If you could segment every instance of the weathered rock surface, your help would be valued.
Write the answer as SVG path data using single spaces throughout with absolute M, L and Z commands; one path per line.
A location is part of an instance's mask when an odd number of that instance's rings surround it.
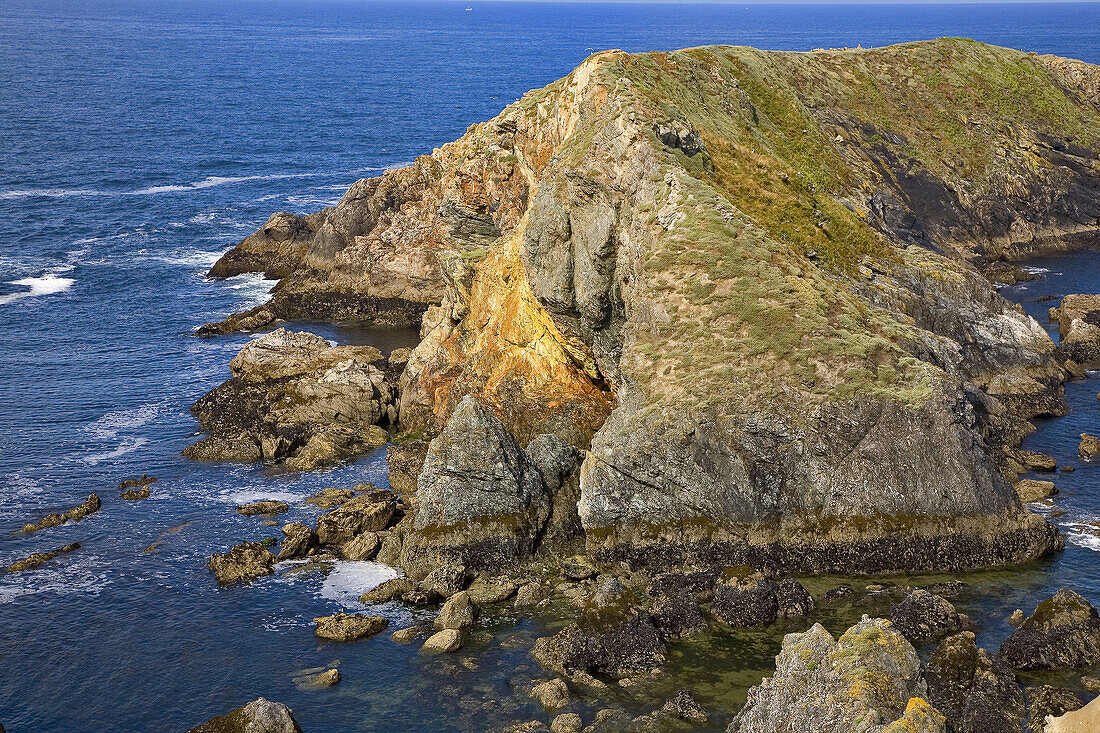
M 1100 663 L 1100 619 L 1095 608 L 1076 592 L 1063 588 L 1052 597 L 1039 604 L 1034 613 L 1023 622 L 1001 646 L 999 653 L 1013 668 L 1030 670 L 1049 669 L 1069 669 L 1093 666 Z
M 713 599 L 709 611 L 714 618 L 734 628 L 745 628 L 770 623 L 776 620 L 779 612 L 779 604 L 777 596 L 778 586 L 773 580 L 747 566 L 727 570 L 715 586 Z
M 696 700 L 689 690 L 680 690 L 675 697 L 667 700 L 661 709 L 662 712 L 688 722 L 704 726 L 709 720 L 709 714 Z
M 932 655 L 927 668 L 928 699 L 936 709 L 946 716 L 948 730 L 952 733 L 999 733 L 1020 731 L 1024 722 L 1024 698 L 1010 666 L 996 654 L 992 656 L 976 646 L 974 633 L 967 631 L 946 638 Z
M 305 500 L 305 502 L 316 505 L 324 509 L 332 509 L 348 501 L 356 495 L 354 489 L 330 487 L 319 491 Z
M 461 648 L 463 642 L 461 632 L 453 629 L 445 629 L 435 633 L 426 640 L 421 648 L 422 653 L 431 655 L 451 653 L 457 651 Z
M 223 554 L 213 553 L 208 563 L 208 569 L 214 573 L 216 581 L 221 585 L 229 585 L 253 580 L 271 574 L 276 557 L 260 543 L 252 542 L 244 542 L 233 547 L 229 552 Z
M 317 521 L 317 536 L 322 544 L 342 545 L 364 532 L 379 532 L 388 526 L 396 510 L 396 497 L 388 491 L 377 490 L 373 492 L 358 495 L 329 512 L 320 516 Z
M 1100 455 L 1100 438 L 1082 432 L 1079 447 L 1079 453 L 1080 457 L 1086 460 L 1091 460 Z
M 461 631 L 472 627 L 478 615 L 478 609 L 472 600 L 469 593 L 464 590 L 450 597 L 443 605 L 437 617 L 434 622 L 434 626 L 437 630 L 452 629 Z
M 1045 685 L 1039 685 L 1028 688 L 1026 695 L 1029 709 L 1028 724 L 1028 730 L 1032 733 L 1043 733 L 1048 717 L 1059 717 L 1069 712 L 1082 708 L 1082 702 L 1076 693 L 1071 690 Z
M 1049 497 L 1057 493 L 1057 489 L 1054 483 L 1049 481 L 1029 479 L 1023 479 L 1015 483 L 1015 490 L 1021 502 L 1026 503 L 1040 501 Z
M 191 729 L 186 733 L 303 733 L 294 717 L 291 709 L 283 704 L 269 701 L 261 697 L 225 715 L 212 718 L 204 724 Z
M 944 598 L 922 589 L 914 589 L 901 602 L 893 606 L 891 619 L 896 628 L 900 631 L 912 642 L 916 643 L 963 630 L 970 625 L 970 619 L 964 614 L 958 613 L 952 604 Z
M 457 409 L 443 432 L 432 441 L 418 481 L 415 518 L 402 546 L 401 567 L 411 575 L 422 575 L 443 557 L 449 562 L 462 564 L 474 571 L 503 569 L 533 552 L 550 513 L 551 500 L 539 470 L 492 411 L 472 398 L 465 398 Z
M 249 342 L 230 363 L 232 378 L 199 399 L 191 410 L 210 436 L 184 450 L 186 456 L 197 460 L 260 461 L 282 461 L 288 470 L 301 471 L 334 464 L 359 455 L 386 444 L 389 436 L 379 423 L 395 422 L 394 394 L 383 372 L 373 364 L 382 358 L 374 347 L 330 346 L 326 340 L 315 335 L 279 329 Z
M 385 630 L 389 623 L 386 618 L 361 614 L 348 614 L 341 612 L 331 616 L 317 617 L 313 619 L 316 626 L 314 633 L 317 637 L 340 642 L 352 642 L 371 637 Z
M 927 691 L 919 660 L 912 646 L 887 620 L 865 618 L 836 640 L 818 623 L 805 633 L 787 635 L 776 661 L 776 674 L 750 690 L 746 705 L 734 718 L 728 729 L 732 733 L 761 733 L 812 730 L 818 733 L 848 733 L 852 731 L 944 731 L 944 717 L 924 701 Z
M 16 561 L 6 568 L 7 572 L 20 572 L 34 569 L 47 562 L 61 555 L 80 549 L 80 543 L 72 543 L 56 549 L 42 553 L 33 553 L 27 557 Z
M 558 678 L 554 678 L 537 684 L 531 689 L 531 696 L 537 700 L 547 710 L 556 710 L 568 704 L 570 696 L 568 688 L 565 682 Z
M 1067 713 L 1048 722 L 1043 733 L 1090 733 L 1100 728 L 1100 698 L 1095 698 L 1089 704 L 1078 710 Z
M 361 595 L 360 602 L 366 604 L 385 603 L 399 598 L 404 594 L 414 590 L 417 585 L 416 581 L 406 577 L 400 577 L 385 581 L 372 590 Z
M 381 545 L 381 540 L 376 532 L 368 531 L 360 534 L 345 543 L 341 548 L 341 553 L 344 559 L 349 560 L 370 560 L 376 555 Z
M 143 500 L 149 498 L 150 494 L 150 486 L 159 479 L 143 474 L 138 478 L 125 479 L 119 483 L 120 495 L 123 500 Z
M 469 396 L 492 412 L 517 446 L 551 434 L 585 452 L 577 481 L 577 514 L 594 560 L 648 566 L 749 564 L 774 571 L 954 570 L 1027 561 L 1061 546 L 1054 527 L 1022 507 L 1005 476 L 1015 472 L 1009 458 L 1035 416 L 1065 412 L 1063 356 L 1038 324 L 1005 302 L 978 268 L 1002 280 L 1022 276 L 1006 259 L 1094 244 L 1100 234 L 1100 109 L 1095 106 L 1096 67 L 956 38 L 877 49 L 782 53 L 724 46 L 656 54 L 603 53 L 409 167 L 354 184 L 338 205 L 307 217 L 281 214 L 219 261 L 215 276 L 253 270 L 284 276 L 270 303 L 226 325 L 227 329 L 303 314 L 313 318 L 395 320 L 423 311 L 421 344 L 409 355 L 399 383 L 401 426 L 412 436 L 444 433 Z M 557 532 L 550 474 L 538 471 L 542 498 L 533 494 L 512 446 L 490 454 L 514 457 L 474 514 L 459 517 L 447 496 L 477 496 L 462 487 L 480 468 L 447 454 L 457 477 L 439 470 L 438 454 L 424 469 L 431 485 L 396 552 L 410 570 L 439 547 L 473 569 L 501 563 Z M 259 444 L 234 433 L 225 438 L 228 452 L 259 452 Z M 345 453 L 338 435 L 312 455 Z M 471 544 L 457 535 L 452 517 L 473 527 Z M 560 517 L 571 525 L 571 500 L 562 498 Z M 998 90 L 1025 88 L 1032 104 Z M 466 452 L 487 455 L 477 439 Z M 969 83 L 944 85 L 945 73 Z
M 284 538 L 280 545 L 277 557 L 279 561 L 304 557 L 308 555 L 318 544 L 317 536 L 311 527 L 301 522 L 296 522 L 285 525 L 281 528 Z
M 796 579 L 788 578 L 779 582 L 777 589 L 778 615 L 784 618 L 791 618 L 808 615 L 815 607 L 815 601 L 806 589 Z

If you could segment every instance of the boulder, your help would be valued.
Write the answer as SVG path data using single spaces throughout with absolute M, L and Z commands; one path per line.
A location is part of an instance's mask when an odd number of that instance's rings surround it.
M 1049 481 L 1028 479 L 1019 480 L 1015 485 L 1015 489 L 1019 498 L 1022 503 L 1029 503 L 1043 500 L 1057 493 L 1057 489 L 1054 483 Z
M 944 731 L 944 718 L 925 701 L 927 691 L 918 657 L 911 644 L 887 621 L 865 617 L 837 640 L 818 623 L 801 634 L 789 634 L 784 637 L 774 676 L 749 690 L 747 704 L 734 718 L 727 730 L 731 733 L 776 733 L 792 731 L 812 731 L 816 733 L 849 733 L 856 730 L 892 731 L 896 730 Z M 868 722 L 882 726 L 870 728 Z
M 509 569 L 519 559 L 532 553 L 550 513 L 550 499 L 539 470 L 488 406 L 466 397 L 458 406 L 442 432 L 431 442 L 417 484 L 417 507 L 412 527 L 403 544 L 401 565 L 411 576 L 422 575 L 441 557 L 476 571 Z
M 331 616 L 316 617 L 312 620 L 316 623 L 315 634 L 319 638 L 343 642 L 352 642 L 371 637 L 381 632 L 387 627 L 389 622 L 386 618 L 361 614 L 349 614 L 340 612 Z
M 344 559 L 349 560 L 370 560 L 376 555 L 381 545 L 381 540 L 376 532 L 363 532 L 356 536 L 341 547 L 341 553 Z
M 67 518 L 78 521 L 89 515 L 98 511 L 101 507 L 101 502 L 98 496 L 93 493 L 81 504 L 68 510 L 66 513 Z
M 149 485 L 144 485 L 137 488 L 128 489 L 121 492 L 120 497 L 124 500 L 131 501 L 148 499 L 150 495 L 150 490 Z
M 434 628 L 439 630 L 447 629 L 464 630 L 472 627 L 478 614 L 478 609 L 471 599 L 470 594 L 464 590 L 450 597 L 442 606 L 439 613 L 434 622 Z
M 772 623 L 778 617 L 779 605 L 777 596 L 778 585 L 771 579 L 747 566 L 727 569 L 715 586 L 714 595 L 709 611 L 714 618 L 734 628 L 744 628 Z
M 892 608 L 892 622 L 908 639 L 914 643 L 961 631 L 970 625 L 970 620 L 966 615 L 958 613 L 952 604 L 944 598 L 922 589 L 914 589 L 903 600 Z
M 1076 592 L 1063 588 L 1052 597 L 1040 603 L 1033 614 L 1024 621 L 1000 647 L 1000 654 L 1013 668 L 1029 670 L 1047 669 L 1051 670 L 1089 667 L 1100 663 L 1100 619 L 1095 608 Z
M 1091 460 L 1100 455 L 1100 439 L 1086 433 L 1081 433 L 1081 440 L 1079 446 L 1079 455 L 1082 459 Z
M 331 687 L 337 684 L 341 681 L 342 677 L 338 669 L 333 668 L 319 674 L 315 679 L 315 683 L 319 686 Z
M 1021 730 L 1024 720 L 1024 699 L 1011 668 L 1004 660 L 977 647 L 973 632 L 963 632 L 944 639 L 929 661 L 926 673 L 929 700 L 935 708 L 946 716 L 950 733 L 1001 733 Z
M 235 507 L 236 511 L 241 514 L 246 516 L 257 515 L 267 515 L 287 512 L 289 508 L 287 503 L 280 501 L 265 500 Z
M 229 585 L 237 583 L 248 582 L 257 578 L 271 574 L 276 558 L 262 544 L 254 542 L 244 542 L 233 547 L 229 552 L 223 554 L 213 553 L 208 563 L 208 569 L 214 573 L 216 581 L 221 585 Z
M 551 733 L 581 733 L 583 726 L 583 722 L 579 714 L 575 713 L 564 713 L 557 716 L 552 722 L 550 728 Z
M 463 642 L 461 633 L 453 629 L 444 629 L 430 636 L 421 647 L 421 651 L 426 654 L 438 654 L 451 653 L 460 649 Z
M 314 504 L 324 509 L 331 509 L 337 507 L 353 498 L 356 492 L 351 489 L 345 488 L 328 487 L 319 491 L 305 500 L 306 503 Z
M 813 598 L 800 582 L 792 578 L 788 578 L 779 582 L 776 593 L 778 605 L 778 617 L 789 618 L 805 616 L 815 609 L 815 602 Z
M 261 697 L 225 715 L 212 718 L 204 724 L 191 729 L 186 733 L 302 733 L 291 709 L 283 704 L 269 701 Z
M 381 531 L 388 526 L 396 510 L 396 498 L 392 493 L 384 491 L 358 495 L 329 512 L 317 518 L 317 534 L 321 544 L 342 545 L 361 533 Z
M 27 557 L 16 561 L 6 568 L 7 572 L 20 572 L 34 569 L 46 562 L 59 556 L 65 554 L 72 552 L 80 548 L 80 543 L 72 543 L 44 553 L 33 553 Z
M 548 600 L 551 594 L 550 588 L 536 581 L 521 584 L 518 588 L 515 595 L 514 606 L 518 608 L 537 606 Z
M 284 525 L 281 529 L 284 535 L 284 539 L 280 544 L 277 561 L 305 557 L 316 547 L 318 543 L 316 534 L 309 526 L 301 522 L 294 522 Z
M 1019 450 L 1017 454 L 1021 462 L 1027 470 L 1050 472 L 1057 470 L 1057 460 L 1053 457 L 1039 452 Z
M 449 598 L 465 590 L 469 582 L 469 573 L 465 565 L 445 564 L 438 567 L 428 574 L 419 584 L 420 589 L 443 598 Z
M 508 579 L 504 578 L 483 575 L 476 577 L 467 589 L 471 600 L 478 605 L 483 605 L 500 603 L 512 597 L 517 592 L 518 584 Z
M 419 627 L 413 626 L 397 630 L 392 633 L 390 637 L 395 643 L 404 644 L 410 643 L 420 634 L 421 630 Z
M 565 682 L 558 678 L 554 678 L 535 685 L 531 691 L 531 697 L 535 698 L 546 710 L 556 710 L 568 704 L 570 697 L 568 688 Z
M 400 577 L 386 580 L 373 589 L 361 595 L 360 602 L 364 604 L 377 604 L 392 601 L 415 589 L 417 584 L 412 579 L 405 577 Z
M 191 409 L 210 436 L 184 450 L 184 455 L 197 460 L 282 461 L 288 470 L 301 471 L 334 464 L 363 454 L 388 443 L 388 436 L 378 423 L 387 423 L 395 401 L 393 391 L 384 373 L 373 364 L 382 358 L 376 348 L 365 346 L 331 346 L 325 339 L 308 333 L 294 333 L 281 328 L 249 342 L 230 363 L 231 378 L 199 399 Z
M 559 562 L 559 567 L 563 576 L 568 579 L 578 581 L 594 578 L 599 574 L 599 569 L 586 557 L 582 555 L 576 555 L 564 559 Z
M 693 635 L 707 629 L 707 623 L 700 606 L 693 595 L 683 592 L 662 595 L 654 601 L 652 621 L 664 639 L 677 639 Z
M 1026 695 L 1029 710 L 1028 717 L 1028 730 L 1032 733 L 1043 733 L 1048 718 L 1061 716 L 1068 712 L 1079 710 L 1082 706 L 1082 702 L 1076 693 L 1071 690 L 1047 685 L 1039 685 L 1027 688 Z
M 658 630 L 649 614 L 639 613 L 625 621 L 598 619 L 582 623 L 574 622 L 553 636 L 538 639 L 532 650 L 532 655 L 542 667 L 565 676 L 580 670 L 589 674 L 606 674 L 618 677 L 652 671 L 659 668 L 665 661 L 666 649 Z
M 695 699 L 690 690 L 680 690 L 674 697 L 666 701 L 660 711 L 664 713 L 696 725 L 706 725 L 709 721 L 709 715 L 706 711 Z

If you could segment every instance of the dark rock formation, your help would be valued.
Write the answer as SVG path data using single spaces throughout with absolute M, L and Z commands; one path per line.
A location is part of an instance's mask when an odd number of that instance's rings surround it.
M 958 613 L 950 602 L 941 597 L 922 589 L 914 589 L 901 602 L 893 606 L 891 619 L 895 626 L 912 642 L 916 643 L 962 630 L 970 626 L 970 620 L 966 615 Z
M 79 521 L 85 517 L 98 511 L 101 507 L 101 502 L 98 496 L 93 493 L 82 503 L 68 510 L 64 514 L 52 513 L 35 523 L 29 523 L 23 526 L 23 532 L 30 533 L 64 524 L 67 520 Z
M 218 716 L 197 727 L 191 729 L 186 733 L 302 733 L 302 729 L 294 718 L 292 710 L 283 704 L 269 701 L 261 697 L 223 716 Z
M 710 717 L 706 711 L 696 700 L 689 690 L 680 690 L 675 697 L 667 700 L 661 709 L 662 712 L 688 722 L 703 726 L 708 722 Z
M 236 511 L 241 514 L 248 516 L 255 515 L 284 513 L 288 511 L 289 507 L 285 502 L 268 500 L 264 500 L 236 507 Z
M 213 553 L 208 563 L 208 569 L 214 573 L 216 581 L 221 585 L 229 585 L 253 580 L 271 574 L 276 558 L 261 543 L 251 542 L 244 542 L 233 547 L 229 552 L 223 554 Z
M 803 634 L 789 634 L 784 638 L 782 651 L 776 658 L 776 671 L 773 677 L 750 689 L 746 705 L 734 718 L 728 729 L 729 733 L 775 733 L 804 730 L 819 733 L 848 733 L 854 730 L 943 732 L 944 717 L 925 701 L 926 689 L 919 660 L 910 643 L 886 621 L 865 618 L 836 640 L 819 623 Z M 865 727 L 869 721 L 876 727 Z
M 605 674 L 617 677 L 655 670 L 664 663 L 666 651 L 664 644 L 651 616 L 641 612 L 625 620 L 600 620 L 571 624 L 553 636 L 538 639 L 531 653 L 544 668 L 565 676 L 581 671 L 590 674 Z
M 1094 666 L 1100 662 L 1100 619 L 1095 608 L 1076 592 L 1062 588 L 1051 598 L 1040 603 L 1033 614 L 1024 621 L 1001 646 L 999 654 L 1014 668 L 1031 670 L 1046 669 L 1069 669 Z
M 706 630 L 707 623 L 699 604 L 693 595 L 683 592 L 675 592 L 660 596 L 653 604 L 652 621 L 664 639 L 675 639 L 685 637 Z
M 770 623 L 776 620 L 779 612 L 778 587 L 774 580 L 765 577 L 748 566 L 727 569 L 715 587 L 713 600 L 709 609 L 710 614 L 716 619 L 734 628 L 744 628 Z
M 1015 733 L 1021 730 L 1024 720 L 1024 698 L 1010 666 L 997 655 L 990 656 L 986 651 L 977 648 L 973 632 L 962 632 L 944 640 L 932 655 L 927 668 L 928 699 L 934 707 L 946 716 L 948 730 L 952 733 Z
M 330 346 L 326 340 L 308 333 L 294 333 L 279 329 L 249 342 L 230 363 L 232 378 L 199 399 L 191 410 L 211 436 L 185 449 L 185 456 L 198 460 L 281 461 L 290 470 L 308 470 L 350 459 L 386 444 L 389 435 L 377 424 L 396 421 L 393 393 L 382 371 L 373 365 L 382 355 L 372 347 Z
M 808 615 L 815 607 L 815 601 L 806 589 L 796 579 L 788 578 L 779 582 L 777 589 L 778 615 L 784 618 L 791 618 Z

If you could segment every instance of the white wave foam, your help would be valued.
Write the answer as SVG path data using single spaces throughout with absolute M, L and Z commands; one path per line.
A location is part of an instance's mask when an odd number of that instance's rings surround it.
M 266 500 L 281 501 L 289 503 L 304 501 L 310 494 L 274 490 L 261 488 L 226 491 L 222 493 L 220 498 L 229 503 L 236 505 L 241 505 Z
M 148 257 L 147 259 L 153 261 L 161 262 L 172 265 L 176 265 L 208 268 L 218 261 L 225 250 L 211 251 L 196 250 L 191 252 L 174 254 L 156 255 Z
M 0 582 L 0 604 L 9 603 L 22 596 L 46 592 L 52 592 L 60 595 L 85 594 L 96 596 L 110 583 L 103 571 L 100 558 L 78 555 L 85 550 L 81 549 L 68 565 L 62 557 L 32 572 L 5 574 Z M 16 558 L 2 562 L 5 566 Z
M 325 599 L 336 601 L 346 606 L 360 607 L 358 599 L 364 593 L 375 588 L 384 582 L 400 576 L 396 569 L 381 563 L 369 561 L 336 561 L 334 569 L 327 575 L 319 593 Z
M 125 441 L 115 449 L 105 452 L 92 454 L 82 457 L 82 461 L 89 465 L 97 465 L 101 462 L 118 458 L 133 452 L 137 450 L 149 442 L 146 438 L 134 438 Z
M 1021 269 L 1030 274 L 1037 274 L 1041 275 L 1050 272 L 1049 268 L 1030 266 L 1025 265 Z
M 1077 531 L 1079 532 L 1072 532 L 1067 534 L 1067 541 L 1075 546 L 1083 547 L 1100 553 L 1100 537 L 1092 533 Z
M 55 198 L 63 198 L 83 196 L 94 196 L 111 195 L 112 192 L 93 189 L 74 189 L 52 188 L 50 189 L 21 189 L 5 191 L 0 191 L 0 200 L 7 200 L 36 197 Z
M 110 439 L 116 437 L 120 431 L 141 427 L 147 424 L 154 419 L 164 406 L 164 403 L 150 403 L 134 409 L 108 412 L 88 426 L 88 430 L 96 437 L 102 439 Z
M 39 277 L 31 277 L 10 281 L 9 284 L 27 287 L 27 291 L 0 296 L 0 305 L 10 303 L 23 298 L 36 297 L 62 292 L 67 290 L 75 283 L 75 279 L 59 277 L 53 273 L 47 273 Z
M 84 197 L 97 196 L 105 197 L 139 195 L 150 195 L 191 191 L 225 185 L 251 181 L 297 178 L 322 177 L 333 174 L 317 173 L 286 173 L 280 174 L 237 176 L 211 176 L 199 181 L 183 184 L 172 184 L 148 187 L 127 191 L 116 191 L 101 189 L 51 188 L 17 189 L 0 191 L 0 200 L 8 200 L 37 197 L 52 198 Z

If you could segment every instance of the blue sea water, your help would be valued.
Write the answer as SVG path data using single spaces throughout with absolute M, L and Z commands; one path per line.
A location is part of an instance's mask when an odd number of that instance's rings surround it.
M 254 467 L 195 464 L 178 456 L 197 430 L 188 409 L 198 396 L 228 376 L 227 363 L 246 338 L 196 339 L 191 330 L 262 300 L 270 284 L 249 275 L 215 283 L 202 275 L 218 256 L 280 209 L 306 213 L 333 203 L 354 180 L 406 163 L 495 114 L 526 91 L 563 76 L 595 49 L 656 50 L 723 42 L 789 50 L 881 44 L 951 35 L 1100 62 L 1100 4 L 930 5 L 656 5 L 450 2 L 69 0 L 0 2 L 0 564 L 76 540 L 83 548 L 32 573 L 0 574 L 0 722 L 9 732 L 180 731 L 260 695 L 290 704 L 306 731 L 480 730 L 545 714 L 514 699 L 512 687 L 537 674 L 526 655 L 499 639 L 538 634 L 540 621 L 504 620 L 459 660 L 429 661 L 383 638 L 349 647 L 317 641 L 310 632 L 312 616 L 359 607 L 354 598 L 387 572 L 374 564 L 342 564 L 329 576 L 280 572 L 251 586 L 220 591 L 205 570 L 206 557 L 238 541 L 271 536 L 273 529 L 232 511 L 235 504 L 261 497 L 299 499 L 324 486 L 387 481 L 381 453 L 340 469 L 301 477 L 271 476 Z M 999 619 L 1069 583 L 1099 602 L 1100 541 L 1075 532 L 1065 553 L 1033 568 L 970 578 L 982 590 L 960 604 L 983 621 L 982 642 L 995 645 L 1009 630 Z M 1028 444 L 1078 468 L 1058 477 L 1063 524 L 1100 519 L 1097 472 L 1076 460 L 1076 434 L 1097 424 L 1096 381 L 1070 383 L 1071 416 L 1042 423 Z M 747 686 L 765 674 L 778 644 L 774 634 L 726 641 L 721 659 L 701 649 L 678 652 L 682 680 L 703 691 L 720 727 Z M 1004 291 L 1040 317 L 1039 294 L 1100 291 L 1100 258 L 1090 254 L 1044 261 L 1045 280 Z M 27 521 L 76 504 L 94 490 L 105 500 L 103 510 L 81 522 L 27 536 L 15 531 Z M 392 348 L 416 342 L 413 332 L 370 333 L 314 324 L 309 327 L 336 341 Z M 294 683 L 301 670 L 335 664 L 345 673 L 340 686 L 319 692 Z M 146 502 L 119 501 L 117 481 L 145 472 L 160 477 Z M 386 607 L 395 626 L 410 622 L 408 610 Z M 316 512 L 297 503 L 289 518 L 310 519 Z

